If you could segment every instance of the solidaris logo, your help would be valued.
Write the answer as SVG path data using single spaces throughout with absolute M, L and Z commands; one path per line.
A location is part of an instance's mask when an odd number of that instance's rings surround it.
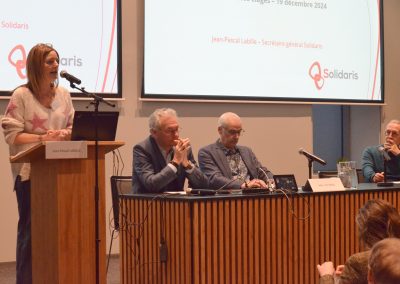
M 26 51 L 23 45 L 19 44 L 20 45 L 15 46 L 10 52 L 8 56 L 8 61 L 11 65 L 15 67 L 17 74 L 18 75 L 20 79 L 26 79 L 27 75 L 24 72 L 26 68 L 26 62 L 27 58 Z M 83 59 L 79 57 L 75 56 L 71 57 L 64 57 L 60 58 L 60 65 L 68 67 L 72 66 L 77 67 L 81 67 L 83 64 Z
M 309 75 L 314 82 L 315 85 L 318 90 L 321 90 L 325 83 L 325 80 L 335 79 L 336 80 L 358 80 L 359 76 L 357 72 L 353 71 L 349 72 L 344 71 L 343 69 L 339 69 L 335 68 L 333 70 L 328 68 L 326 68 L 322 69 L 320 64 L 317 60 L 310 66 L 309 71 Z
M 309 69 L 309 75 L 313 80 L 315 85 L 318 90 L 321 90 L 325 82 L 324 78 L 322 76 L 321 68 L 319 62 L 318 63 L 317 61 L 313 63 Z
M 26 78 L 26 76 L 23 72 L 26 66 L 26 53 L 25 48 L 21 45 L 16 45 L 10 52 L 8 56 L 8 60 L 10 64 L 16 68 L 16 71 L 21 80 Z

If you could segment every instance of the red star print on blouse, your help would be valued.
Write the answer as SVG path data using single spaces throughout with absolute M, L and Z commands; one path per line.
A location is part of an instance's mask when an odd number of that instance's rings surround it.
M 46 131 L 47 131 L 47 129 L 44 125 L 44 123 L 48 120 L 46 119 L 40 119 L 40 117 L 36 115 L 36 113 L 35 112 L 32 120 L 28 120 L 32 125 L 32 130 L 35 130 L 36 128 L 40 128 Z
M 17 109 L 17 105 L 15 105 L 13 101 L 10 101 L 7 107 L 6 112 L 6 113 L 4 114 L 9 115 L 14 118 L 15 118 L 14 110 Z

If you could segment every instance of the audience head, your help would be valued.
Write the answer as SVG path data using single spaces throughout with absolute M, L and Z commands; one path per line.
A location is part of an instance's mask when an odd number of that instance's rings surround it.
M 369 259 L 369 263 L 368 284 L 396 284 L 400 283 L 400 239 L 394 238 L 390 238 L 377 242 L 373 247 Z
M 50 45 L 46 44 L 37 44 L 30 50 L 27 58 L 26 65 L 27 75 L 28 81 L 26 86 L 31 90 L 34 95 L 38 96 L 43 89 L 51 87 L 52 88 L 58 86 L 58 78 L 59 56 L 58 52 Z
M 400 121 L 396 120 L 391 120 L 387 125 L 385 131 L 385 141 L 386 143 L 400 145 Z
M 395 237 L 400 238 L 400 216 L 396 208 L 387 201 L 377 199 L 379 200 L 370 200 L 360 209 L 356 218 L 356 221 L 361 241 L 370 249 L 374 244 L 383 239 L 391 237 Z
M 219 117 L 218 124 L 218 130 L 220 137 L 220 141 L 225 147 L 229 149 L 233 149 L 237 145 L 239 138 L 243 131 L 240 117 L 236 114 L 231 112 L 226 112 Z
M 178 119 L 176 111 L 170 108 L 160 108 L 162 109 L 157 109 L 150 115 L 149 120 L 149 124 L 150 132 L 152 136 L 157 142 L 159 146 L 166 150 L 171 149 L 175 144 L 176 146 L 176 141 L 179 137 L 179 128 Z

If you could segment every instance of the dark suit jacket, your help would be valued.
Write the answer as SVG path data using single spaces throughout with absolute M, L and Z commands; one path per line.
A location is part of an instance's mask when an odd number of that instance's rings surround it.
M 207 177 L 199 170 L 190 149 L 188 154 L 188 158 L 195 166 L 193 171 L 189 175 L 181 165 L 180 165 L 176 174 L 167 164 L 155 140 L 150 136 L 140 143 L 134 146 L 133 151 L 133 163 L 132 184 L 134 193 L 160 193 L 166 191 L 176 191 L 183 190 L 185 179 L 188 178 L 189 182 L 189 187 L 196 188 L 208 188 L 208 182 Z
M 244 181 L 238 179 L 233 181 L 233 176 L 221 143 L 217 142 L 204 147 L 199 150 L 198 157 L 200 169 L 209 179 L 209 186 L 214 189 L 218 189 L 224 186 L 229 189 L 238 189 Z M 251 179 L 257 178 L 265 180 L 273 177 L 272 173 L 262 166 L 251 149 L 245 146 L 236 146 L 248 170 Z M 265 177 L 265 174 L 258 169 L 261 168 L 267 173 L 268 177 Z M 228 184 L 231 180 L 232 182 Z

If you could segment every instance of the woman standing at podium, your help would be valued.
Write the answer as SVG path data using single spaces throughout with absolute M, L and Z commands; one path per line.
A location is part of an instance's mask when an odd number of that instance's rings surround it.
M 29 52 L 26 63 L 27 83 L 16 88 L 13 92 L 1 123 L 6 141 L 9 145 L 10 155 L 14 155 L 44 141 L 61 141 L 70 139 L 74 110 L 69 92 L 58 85 L 59 53 L 49 44 L 37 44 Z M 19 216 L 17 238 L 16 261 L 17 283 L 32 283 L 31 244 L 30 179 L 30 163 L 15 163 L 11 165 L 15 183 L 14 188 L 17 198 Z

